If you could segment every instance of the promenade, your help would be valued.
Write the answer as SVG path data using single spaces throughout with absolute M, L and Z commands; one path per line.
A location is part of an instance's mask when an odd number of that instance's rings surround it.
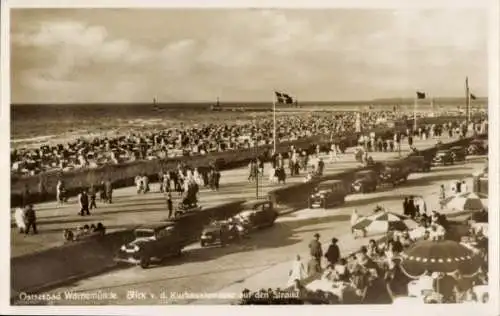
M 286 287 L 291 262 L 298 253 L 306 263 L 308 259 L 308 244 L 316 232 L 321 233 L 321 241 L 326 249 L 332 236 L 338 238 L 338 244 L 343 255 L 359 249 L 360 245 L 366 245 L 369 238 L 377 238 L 377 236 L 354 239 L 351 234 L 349 220 L 353 209 L 357 209 L 361 216 L 370 215 L 377 204 L 393 212 L 402 213 L 402 203 L 405 196 L 416 195 L 424 195 L 431 210 L 438 198 L 439 186 L 454 180 L 468 179 L 468 184 L 471 188 L 471 173 L 484 163 L 484 157 L 475 157 L 464 164 L 433 168 L 431 172 L 411 174 L 406 184 L 393 188 L 382 188 L 373 193 L 363 194 L 352 194 L 347 197 L 345 205 L 329 209 L 303 209 L 280 216 L 273 227 L 259 231 L 240 243 L 232 244 L 225 247 L 213 247 L 201 248 L 198 243 L 186 247 L 181 257 L 172 259 L 163 264 L 144 270 L 139 267 L 129 266 L 104 273 L 49 291 L 52 295 L 69 291 L 77 293 L 94 293 L 98 291 L 116 294 L 117 299 L 88 302 L 84 300 L 64 300 L 53 303 L 59 305 L 85 305 L 92 304 L 107 305 L 202 304 L 227 304 L 234 303 L 235 299 L 196 299 L 192 296 L 218 293 L 223 296 L 240 294 L 243 289 L 257 290 L 261 288 Z M 131 290 L 147 294 L 145 299 L 126 298 Z M 185 294 L 192 295 L 188 299 Z
M 104 204 L 97 202 L 98 208 L 91 211 L 93 215 L 82 217 L 78 215 L 79 207 L 75 198 L 70 199 L 68 203 L 63 206 L 58 206 L 54 201 L 35 205 L 37 212 L 39 235 L 27 235 L 19 234 L 13 223 L 11 231 L 11 256 L 14 257 L 43 250 L 63 244 L 63 238 L 62 233 L 64 229 L 74 229 L 79 226 L 101 222 L 111 231 L 133 227 L 148 222 L 164 220 L 168 215 L 165 196 L 159 192 L 159 184 L 155 183 L 151 185 L 151 193 L 137 195 L 134 186 L 115 190 L 113 194 L 113 204 Z M 225 202 L 241 199 L 251 199 L 256 197 L 256 184 L 247 182 L 248 172 L 248 167 L 222 171 L 220 190 L 215 192 L 202 188 L 199 194 L 199 205 L 206 208 Z M 328 156 L 323 156 L 325 163 L 325 174 L 331 174 L 361 165 L 354 160 L 353 148 L 349 148 L 345 155 L 339 155 L 338 161 L 330 162 Z M 264 177 L 259 180 L 259 197 L 265 197 L 269 191 L 282 185 L 269 183 L 268 178 L 269 165 L 265 165 Z M 383 161 L 395 159 L 399 156 L 397 152 L 371 153 L 375 161 Z M 417 148 L 422 149 L 430 147 L 436 143 L 436 139 L 421 140 L 415 139 L 414 143 Z M 304 175 L 293 177 L 287 177 L 287 183 L 294 183 L 303 181 Z M 408 142 L 403 142 L 401 156 L 407 155 L 409 150 Z M 443 137 L 441 141 L 446 142 L 456 140 L 456 138 Z M 173 193 L 174 205 L 178 204 L 178 195 Z

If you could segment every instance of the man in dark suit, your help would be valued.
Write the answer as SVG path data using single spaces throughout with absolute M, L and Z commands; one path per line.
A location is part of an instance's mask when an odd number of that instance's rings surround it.
M 82 216 L 89 215 L 90 215 L 89 208 L 89 197 L 86 190 L 85 189 L 79 194 L 78 199 L 80 206 L 80 211 L 78 214 Z
M 414 200 L 413 196 L 411 196 L 408 202 L 408 215 L 412 218 L 416 217 L 415 216 L 416 210 L 414 202 Z
M 168 218 L 170 218 L 174 216 L 173 211 L 173 206 L 172 197 L 170 192 L 168 192 L 167 195 L 167 202 L 168 214 Z
M 97 208 L 96 203 L 97 192 L 93 184 L 91 184 L 88 194 L 90 198 L 90 204 L 89 209 Z
M 319 240 L 320 236 L 317 232 L 314 236 L 314 238 L 309 244 L 310 253 L 312 257 L 316 258 L 319 264 L 321 262 L 321 258 L 323 255 L 322 246 L 320 241 Z
M 25 217 L 26 219 L 26 227 L 25 234 L 27 235 L 29 232 L 30 228 L 33 228 L 33 232 L 34 234 L 38 234 L 36 223 L 36 214 L 32 204 L 28 204 L 26 207 Z
M 338 240 L 337 238 L 332 238 L 331 244 L 330 244 L 325 256 L 329 263 L 332 265 L 336 264 L 337 262 L 340 258 L 340 250 L 337 244 Z
M 405 216 L 409 216 L 409 209 L 408 205 L 409 205 L 408 197 L 405 197 L 403 204 L 403 213 Z

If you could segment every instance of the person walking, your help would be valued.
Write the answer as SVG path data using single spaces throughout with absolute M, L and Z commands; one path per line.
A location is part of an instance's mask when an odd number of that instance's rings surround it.
M 287 286 L 291 287 L 295 284 L 295 280 L 302 280 L 306 278 L 307 277 L 307 273 L 306 268 L 304 264 L 301 260 L 301 259 L 300 255 L 297 255 L 295 260 L 292 263 L 292 267 L 290 271 L 289 272 L 289 279 L 287 283 Z
M 81 216 L 90 215 L 89 208 L 89 197 L 86 191 L 87 190 L 82 190 L 78 197 L 78 199 L 80 207 L 80 211 L 78 214 Z
M 357 211 L 357 209 L 354 209 L 351 215 L 350 221 L 351 227 L 351 233 L 354 234 L 354 231 L 353 226 L 359 221 L 360 217 Z
M 409 204 L 408 197 L 405 197 L 403 204 L 403 215 L 408 216 L 409 216 Z
M 24 233 L 26 229 L 26 207 L 18 207 L 17 209 L 16 207 L 14 218 L 15 218 L 16 226 L 18 227 L 19 231 L 19 233 Z
M 45 201 L 46 197 L 46 187 L 44 179 L 41 175 L 39 178 L 38 187 L 39 201 L 41 202 Z
M 163 170 L 162 170 L 158 173 L 158 177 L 159 187 L 160 193 L 164 193 L 165 191 L 164 186 L 164 182 L 163 180 L 165 175 L 164 174 Z
M 36 213 L 34 209 L 32 204 L 30 204 L 26 207 L 25 214 L 26 222 L 26 226 L 25 235 L 28 235 L 31 227 L 33 230 L 33 234 L 38 234 L 36 223 Z
M 466 183 L 464 179 L 462 182 L 461 189 L 461 190 L 463 193 L 467 193 L 468 192 L 468 188 Z
M 328 248 L 327 252 L 326 252 L 325 256 L 328 261 L 332 266 L 336 264 L 340 258 L 340 250 L 338 244 L 337 246 L 338 239 L 336 238 L 332 238 L 331 243 Z
M 322 263 L 321 262 L 321 257 L 323 256 L 323 252 L 321 242 L 319 241 L 320 237 L 321 236 L 317 233 L 315 233 L 314 236 L 314 238 L 309 244 L 310 255 L 317 260 L 318 264 Z
M 56 187 L 56 200 L 57 198 L 58 205 L 63 205 L 64 201 L 64 190 L 65 192 L 64 184 L 62 180 L 58 180 Z
M 408 215 L 413 219 L 415 216 L 416 210 L 414 201 L 414 197 L 412 196 L 410 196 L 410 199 L 408 201 Z
M 88 194 L 90 198 L 90 204 L 89 209 L 97 208 L 96 204 L 97 192 L 93 184 L 91 184 Z
M 107 202 L 110 204 L 112 204 L 112 196 L 113 190 L 112 183 L 111 179 L 107 178 L 109 179 L 104 183 L 105 187 Z
M 321 266 L 318 260 L 315 256 L 311 256 L 311 258 L 309 261 L 307 265 L 307 273 L 308 277 L 312 277 L 318 275 L 320 272 L 321 274 Z
M 173 210 L 173 204 L 172 197 L 170 192 L 168 192 L 167 195 L 167 204 L 168 214 L 168 218 L 170 218 L 174 217 Z
M 31 194 L 29 188 L 27 184 L 25 184 L 25 186 L 22 192 L 22 203 L 21 207 L 23 207 L 27 206 L 30 202 L 31 198 L 30 196 Z

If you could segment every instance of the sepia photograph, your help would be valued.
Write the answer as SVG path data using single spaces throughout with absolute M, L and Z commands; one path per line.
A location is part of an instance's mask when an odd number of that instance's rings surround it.
M 7 33 L 9 97 L 1 113 L 8 116 L 10 135 L 3 164 L 9 163 L 10 195 L 3 198 L 10 203 L 10 239 L 4 240 L 10 264 L 8 304 L 12 307 L 99 306 L 227 305 L 377 305 L 408 309 L 431 304 L 479 308 L 498 304 L 498 290 L 491 285 L 493 260 L 498 265 L 498 250 L 491 254 L 490 233 L 498 234 L 498 222 L 489 230 L 489 186 L 499 178 L 497 173 L 489 183 L 490 144 L 499 144 L 488 136 L 492 124 L 489 73 L 490 14 L 487 5 L 474 7 L 288 7 L 109 7 L 10 7 Z

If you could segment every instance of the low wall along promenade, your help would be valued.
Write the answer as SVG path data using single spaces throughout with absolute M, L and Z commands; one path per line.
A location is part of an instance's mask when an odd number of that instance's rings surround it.
M 206 167 L 211 163 L 217 162 L 221 169 L 230 169 L 243 166 L 256 157 L 272 150 L 272 145 L 267 145 L 253 148 L 210 153 L 206 155 L 179 157 L 153 161 L 144 160 L 115 165 L 107 165 L 92 169 L 81 169 L 68 172 L 54 171 L 35 176 L 12 176 L 11 181 L 11 207 L 16 207 L 22 205 L 22 193 L 26 185 L 32 194 L 30 198 L 31 202 L 35 203 L 55 200 L 56 185 L 59 178 L 64 181 L 69 196 L 76 196 L 82 188 L 88 187 L 92 184 L 97 185 L 102 181 L 110 179 L 113 183 L 114 188 L 120 188 L 134 185 L 134 178 L 139 174 L 147 174 L 153 182 L 160 171 L 176 168 L 179 162 L 184 162 L 192 167 Z M 281 142 L 277 147 L 277 152 L 286 154 L 292 144 L 299 148 L 304 149 L 308 148 L 313 144 L 325 145 L 331 141 L 329 135 L 319 135 L 294 141 Z M 385 139 L 392 138 L 395 131 L 404 132 L 408 126 L 412 126 L 411 120 L 394 128 L 378 128 L 373 131 L 379 136 Z M 438 124 L 460 119 L 456 117 L 437 117 L 419 119 L 419 124 Z M 342 142 L 348 147 L 354 146 L 357 142 L 357 135 L 351 134 L 345 136 L 333 138 L 333 142 Z M 38 185 L 42 181 L 47 192 L 42 197 L 38 191 Z

